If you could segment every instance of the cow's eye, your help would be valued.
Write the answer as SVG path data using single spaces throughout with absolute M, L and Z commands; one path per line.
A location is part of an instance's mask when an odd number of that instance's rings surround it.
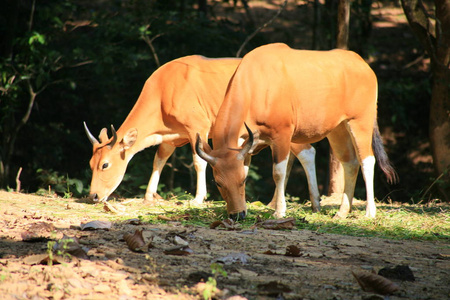
M 246 177 L 241 184 L 241 186 L 245 185 L 246 182 L 248 177 Z
M 216 186 L 219 188 L 223 187 L 217 182 L 215 182 Z
M 108 168 L 109 167 L 109 163 L 105 162 L 104 164 L 103 162 L 102 169 L 103 170 L 104 170 Z

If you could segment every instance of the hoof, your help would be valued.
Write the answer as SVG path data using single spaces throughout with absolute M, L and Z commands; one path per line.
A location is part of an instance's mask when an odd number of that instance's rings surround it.
M 286 213 L 284 212 L 279 212 L 275 211 L 273 215 L 275 218 L 280 219 L 285 217 Z
M 195 199 L 189 201 L 189 204 L 192 206 L 199 206 L 203 205 L 203 201 L 204 200 L 200 199 L 195 198 Z
M 342 220 L 347 218 L 348 213 L 346 213 L 339 212 L 332 218 L 334 219 L 338 219 L 336 220 L 341 219 L 342 219 Z
M 272 209 L 276 209 L 277 203 L 276 205 L 276 201 L 272 200 L 267 206 Z

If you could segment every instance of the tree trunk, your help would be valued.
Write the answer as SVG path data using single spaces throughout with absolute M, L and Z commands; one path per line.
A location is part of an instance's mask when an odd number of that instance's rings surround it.
M 430 116 L 429 131 L 434 167 L 438 177 L 442 175 L 443 183 L 439 182 L 439 188 L 446 201 L 450 201 L 450 89 L 450 1 L 446 0 L 435 0 L 436 26 L 432 25 L 431 18 L 421 0 L 402 0 L 402 5 L 406 16 L 412 30 L 428 53 L 431 59 L 432 85 L 432 92 L 430 108 Z
M 337 30 L 336 47 L 342 49 L 348 49 L 349 31 L 350 8 L 350 4 L 349 0 L 340 0 L 338 6 Z

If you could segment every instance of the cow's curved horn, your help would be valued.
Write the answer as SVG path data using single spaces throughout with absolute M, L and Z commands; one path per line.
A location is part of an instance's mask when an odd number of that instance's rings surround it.
M 99 144 L 99 142 L 91 133 L 88 128 L 85 121 L 84 123 L 83 121 L 85 131 L 88 138 L 93 145 Z
M 111 125 L 111 129 L 113 136 L 113 138 L 111 142 L 107 144 L 109 145 L 107 146 L 113 147 L 117 141 L 117 135 L 116 131 L 113 126 L 114 125 Z
M 244 124 L 248 132 L 248 138 L 245 144 L 238 154 L 238 156 L 240 159 L 244 159 L 246 155 L 251 149 L 253 145 L 254 141 L 254 136 L 251 130 L 247 125 L 245 122 Z
M 197 132 L 196 138 L 195 149 L 197 154 L 203 159 L 213 166 L 216 164 L 217 160 L 217 158 L 210 155 L 203 151 L 200 146 L 201 140 L 200 136 Z

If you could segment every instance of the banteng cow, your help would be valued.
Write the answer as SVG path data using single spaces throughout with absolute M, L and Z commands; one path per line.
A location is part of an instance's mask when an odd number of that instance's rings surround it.
M 376 207 L 374 202 L 373 179 L 375 157 L 390 182 L 397 181 L 397 175 L 390 163 L 383 147 L 377 124 L 377 80 L 375 74 L 363 59 L 354 52 L 342 50 L 318 51 L 294 50 L 284 44 L 276 43 L 262 46 L 248 53 L 242 60 L 231 80 L 212 132 L 213 150 L 197 136 L 196 152 L 212 166 L 214 177 L 220 192 L 227 204 L 227 210 L 230 216 L 246 217 L 244 157 L 256 142 L 271 146 L 273 159 L 273 177 L 276 185 L 275 194 L 269 206 L 275 208 L 275 217 L 284 217 L 286 212 L 285 192 L 285 176 L 289 154 L 298 145 L 312 143 L 328 138 L 333 153 L 342 164 L 344 171 L 345 184 L 341 207 L 336 217 L 345 218 L 350 211 L 357 176 L 360 164 L 365 181 L 367 197 L 366 217 L 376 217 Z M 243 147 L 239 149 L 238 139 L 247 132 L 248 138 Z M 254 138 L 251 130 L 256 130 L 259 134 L 259 139 Z

